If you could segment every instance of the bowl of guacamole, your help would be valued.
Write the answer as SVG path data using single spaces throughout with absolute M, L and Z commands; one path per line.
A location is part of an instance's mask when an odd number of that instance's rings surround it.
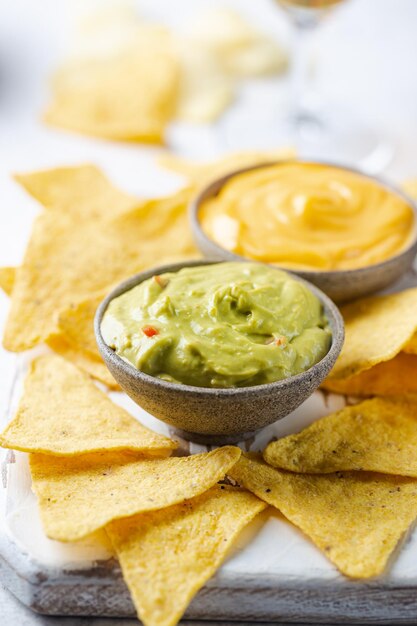
M 101 304 L 96 314 L 95 329 L 99 349 L 110 371 L 121 386 L 140 406 L 180 431 L 181 435 L 196 441 L 215 443 L 238 440 L 290 413 L 316 389 L 333 366 L 343 344 L 343 322 L 336 306 L 315 287 L 288 272 L 255 262 L 219 262 L 193 261 L 146 271 L 121 284 Z

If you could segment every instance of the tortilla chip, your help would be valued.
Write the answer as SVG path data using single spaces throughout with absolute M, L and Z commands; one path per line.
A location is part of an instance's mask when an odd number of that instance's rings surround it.
M 15 267 L 0 267 L 0 287 L 4 292 L 7 296 L 11 296 L 13 289 L 15 281 L 17 268 Z
M 60 333 L 71 346 L 79 351 L 87 352 L 97 360 L 102 361 L 97 345 L 94 333 L 94 319 L 97 308 L 107 293 L 108 289 L 85 300 L 71 306 L 67 309 L 62 311 L 58 317 L 58 325 Z M 174 254 L 176 247 L 187 240 L 183 233 L 181 238 L 182 223 L 181 222 L 181 204 L 180 211 L 177 235 L 175 233 L 175 224 L 173 224 L 173 240 L 176 236 L 179 240 L 170 242 L 165 254 L 159 253 L 159 261 L 155 261 L 151 264 L 169 263 L 181 260 L 187 256 L 192 257 L 197 256 L 197 252 L 176 255 Z M 157 216 L 160 207 L 158 200 L 154 201 L 148 201 L 150 214 L 154 211 Z M 192 242 L 188 242 L 191 250 L 193 246 Z
M 0 443 L 3 447 L 26 451 L 62 456 L 70 456 L 105 450 L 132 450 L 146 455 L 167 456 L 177 445 L 168 438 L 147 429 L 122 408 L 112 402 L 105 393 L 99 390 L 90 378 L 64 359 L 54 355 L 46 355 L 33 361 L 25 383 L 24 393 L 15 416 L 0 437 Z
M 417 356 L 400 352 L 396 357 L 388 361 L 380 363 L 370 369 L 366 370 L 355 376 L 342 380 L 334 380 L 328 377 L 322 385 L 323 388 L 336 393 L 361 397 L 375 395 L 386 396 L 417 393 Z
M 174 258 L 178 260 L 199 256 L 194 245 L 187 217 L 187 206 L 190 195 L 190 190 L 183 190 L 171 196 L 142 203 L 136 210 L 106 221 L 74 221 L 71 215 L 56 211 L 43 212 L 36 220 L 23 265 L 17 276 L 4 338 L 4 347 L 12 351 L 19 351 L 28 349 L 54 335 L 59 333 L 58 315 L 60 311 L 71 308 L 80 302 L 110 289 L 113 285 L 139 271 Z
M 116 188 L 108 179 L 100 169 L 93 165 L 88 164 L 79 166 L 55 168 L 26 174 L 15 175 L 15 180 L 33 197 L 47 209 L 61 211 L 70 214 L 77 219 L 89 219 L 93 220 L 110 218 L 122 213 L 133 210 L 140 203 L 139 199 L 129 195 Z
M 50 538 L 66 542 L 75 541 L 106 525 L 113 520 L 174 505 L 201 494 L 220 481 L 240 457 L 240 448 L 228 446 L 210 452 L 191 456 L 152 460 L 137 460 L 128 453 L 98 453 L 70 458 L 31 454 L 30 462 L 34 491 L 38 497 L 41 517 L 45 532 Z
M 201 495 L 184 503 L 155 512 L 142 514 L 110 523 L 106 528 L 118 557 L 124 578 L 129 588 L 140 619 L 145 626 L 176 626 L 194 596 L 219 568 L 238 534 L 266 505 L 252 494 L 234 487 L 218 485 Z
M 117 140 L 156 142 L 163 141 L 164 129 L 173 115 L 178 91 L 179 66 L 169 32 L 163 27 L 143 27 L 138 30 L 138 36 L 134 44 L 114 51 L 114 53 L 76 60 L 60 69 L 55 76 L 52 84 L 53 100 L 46 112 L 44 118 L 47 123 L 90 135 Z
M 417 334 L 414 334 L 408 343 L 403 347 L 403 351 L 408 354 L 412 354 L 417 355 Z
M 204 186 L 214 180 L 238 169 L 248 167 L 260 163 L 274 162 L 278 160 L 286 160 L 295 158 L 295 152 L 289 148 L 283 148 L 278 150 L 258 152 L 256 151 L 247 151 L 231 153 L 219 159 L 210 162 L 197 162 L 194 160 L 188 160 L 171 153 L 164 153 L 159 157 L 158 162 L 161 166 L 175 173 L 186 177 L 189 183 L 200 186 Z
M 343 409 L 319 420 L 297 434 L 291 435 L 269 444 L 263 454 L 265 461 L 275 467 L 299 473 L 330 473 L 342 470 L 364 470 L 404 476 L 417 477 L 417 400 L 408 400 L 403 397 L 399 399 L 388 399 L 376 398 Z
M 402 292 L 381 296 L 377 296 L 361 299 L 341 308 L 345 323 L 345 342 L 340 355 L 328 378 L 332 380 L 345 379 L 369 369 L 379 363 L 393 359 L 412 338 L 417 328 L 417 287 Z
M 338 568 L 345 575 L 356 578 L 370 578 L 383 573 L 390 557 L 402 537 L 417 516 L 417 483 L 416 479 L 363 472 L 351 472 L 321 475 L 297 474 L 278 470 L 269 466 L 258 455 L 248 455 L 241 459 L 229 473 L 237 482 L 279 510 L 308 536 Z
M 95 311 L 95 307 L 102 298 L 102 293 L 97 298 L 80 304 L 80 310 L 78 314 L 78 306 L 68 312 L 69 320 L 66 311 L 59 318 L 59 323 L 63 320 L 62 324 L 66 331 L 66 338 L 61 334 L 54 335 L 48 338 L 47 343 L 52 350 L 70 361 L 85 372 L 111 389 L 119 390 L 120 388 L 104 363 L 95 344 L 95 336 L 91 329 Z M 0 271 L 0 287 L 7 295 L 11 296 L 15 280 L 17 268 L 13 267 L 2 267 Z M 80 324 L 75 329 L 76 315 L 81 315 Z M 86 345 L 86 350 L 80 349 L 80 345 Z M 87 318 L 87 310 L 90 317 Z M 95 352 L 91 349 L 95 346 Z
M 61 333 L 69 344 L 75 348 L 82 349 L 96 359 L 101 359 L 98 349 L 94 333 L 93 323 L 96 311 L 99 305 L 106 295 L 108 291 L 105 291 L 79 303 L 61 312 L 58 317 L 58 325 Z
M 102 383 L 112 390 L 120 390 L 120 387 L 110 373 L 104 362 L 101 358 L 95 357 L 88 352 L 79 349 L 68 343 L 62 335 L 55 335 L 48 338 L 47 345 L 57 354 L 69 361 L 77 367 L 96 380 Z
M 106 245 L 105 237 L 98 236 L 95 246 L 91 245 L 97 227 L 91 224 L 75 227 L 69 215 L 52 212 L 47 212 L 40 215 L 35 222 L 32 236 L 27 249 L 23 266 L 17 275 L 8 321 L 5 332 L 4 345 L 7 349 L 14 351 L 25 350 L 45 340 L 51 335 L 59 332 L 56 317 L 59 310 L 70 306 L 81 296 L 95 290 L 95 280 L 98 288 L 108 285 L 108 280 L 94 263 L 90 271 L 86 271 L 89 259 L 94 256 L 92 252 Z M 81 272 L 81 265 L 84 265 L 84 277 Z M 117 271 L 122 271 L 120 264 Z

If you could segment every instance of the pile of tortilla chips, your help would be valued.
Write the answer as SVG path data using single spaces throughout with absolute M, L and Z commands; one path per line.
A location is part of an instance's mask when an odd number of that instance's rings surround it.
M 17 413 L 0 437 L 0 445 L 29 452 L 33 489 L 38 499 L 40 514 L 46 536 L 64 542 L 78 541 L 100 529 L 108 533 L 140 618 L 146 626 L 173 626 L 178 622 L 192 598 L 220 566 L 239 532 L 267 505 L 250 493 L 240 488 L 218 484 L 240 457 L 240 448 L 228 446 L 210 452 L 188 456 L 169 456 L 176 447 L 176 442 L 148 430 L 99 390 L 84 373 L 58 356 L 49 355 L 37 358 L 31 366 Z
M 209 164 L 194 164 L 167 156 L 165 164 L 188 178 L 185 189 L 161 199 L 141 200 L 117 190 L 97 168 L 89 166 L 56 169 L 17 177 L 17 181 L 44 206 L 35 224 L 21 268 L 0 267 L 0 285 L 12 300 L 3 343 L 9 350 L 22 351 L 44 342 L 56 353 L 33 360 L 17 413 L 0 437 L 0 446 L 29 453 L 32 479 L 46 536 L 62 542 L 78 541 L 102 528 L 107 532 L 118 558 L 140 618 L 146 626 L 175 626 L 193 597 L 220 566 L 239 531 L 268 505 L 275 507 L 291 522 L 301 529 L 343 574 L 359 579 L 381 575 L 417 516 L 417 396 L 404 394 L 417 391 L 417 325 L 416 321 L 417 289 L 364 299 L 342 307 L 347 329 L 345 347 L 324 386 L 330 390 L 362 396 L 377 396 L 323 418 L 301 432 L 269 444 L 262 455 L 241 453 L 239 448 L 228 446 L 195 456 L 175 456 L 176 442 L 147 429 L 99 390 L 90 377 L 116 387 L 97 351 L 92 322 L 98 303 L 115 284 L 144 268 L 197 255 L 188 225 L 187 206 L 192 195 L 209 180 L 243 165 L 286 157 L 288 153 L 237 154 Z
M 59 356 L 47 355 L 33 361 L 16 415 L 0 437 L 1 446 L 30 453 L 31 476 L 45 533 L 56 541 L 76 542 L 103 528 L 111 541 L 141 620 L 148 626 L 175 626 L 193 597 L 221 565 L 239 531 L 269 504 L 279 509 L 287 519 L 301 529 L 346 576 L 367 579 L 382 574 L 399 543 L 417 516 L 417 398 L 375 398 L 323 418 L 298 434 L 268 444 L 263 458 L 257 454 L 242 455 L 239 448 L 226 446 L 208 453 L 186 456 L 170 456 L 176 446 L 174 441 L 146 429 L 96 387 L 89 377 Z M 218 485 L 227 475 L 234 483 Z

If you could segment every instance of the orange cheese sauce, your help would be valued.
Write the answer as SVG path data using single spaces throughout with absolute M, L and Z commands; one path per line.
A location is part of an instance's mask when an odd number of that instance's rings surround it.
M 411 204 L 398 195 L 369 178 L 344 169 L 320 164 L 294 162 L 263 167 L 234 176 L 224 186 L 216 197 L 206 200 L 201 207 L 199 215 L 202 227 L 207 236 L 227 250 L 250 259 L 279 265 L 290 269 L 319 270 L 325 271 L 360 268 L 381 262 L 397 254 L 410 243 L 415 227 L 415 218 Z

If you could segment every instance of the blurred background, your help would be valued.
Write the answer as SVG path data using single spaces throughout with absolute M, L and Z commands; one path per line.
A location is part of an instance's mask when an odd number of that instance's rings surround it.
M 12 173 L 90 161 L 102 167 L 116 183 L 131 192 L 148 195 L 170 191 L 180 184 L 178 177 L 159 169 L 154 158 L 163 148 L 193 159 L 213 158 L 234 149 L 298 147 L 284 127 L 299 92 L 301 85 L 294 85 L 291 77 L 301 60 L 294 54 L 294 17 L 284 7 L 286 1 L 252 0 L 143 0 L 139 1 L 75 0 L 16 0 L 0 5 L 0 181 L 2 192 L 0 264 L 9 265 L 19 263 L 37 205 L 12 181 Z M 417 2 L 413 0 L 345 0 L 303 29 L 301 45 L 306 49 L 302 90 L 326 117 L 341 112 L 345 133 L 336 149 L 348 164 L 359 165 L 357 158 L 344 157 L 345 143 L 362 137 L 353 129 L 370 128 L 388 149 L 374 168 L 398 183 L 417 174 L 417 36 Z M 90 59 L 109 59 L 117 50 L 132 44 L 140 27 L 150 28 L 149 46 L 160 50 L 158 29 L 166 26 L 173 40 L 181 75 L 181 90 L 164 129 L 165 147 L 138 141 L 114 141 L 64 127 L 66 91 L 76 87 L 69 108 L 78 100 L 76 81 Z M 148 84 L 127 73 L 127 89 L 141 99 L 148 95 Z M 45 123 L 45 111 L 55 106 L 62 113 Z M 306 155 L 320 157 L 320 141 Z M 148 53 L 147 72 L 153 73 L 152 54 Z M 59 84 L 64 92 L 59 103 Z
M 57 102 L 57 78 L 53 89 L 52 77 L 59 73 L 65 89 L 65 70 L 71 87 L 71 66 L 76 79 L 90 58 L 108 59 L 121 47 L 136 41 L 136 27 L 144 26 L 156 30 L 167 27 L 179 59 L 182 95 L 176 103 L 164 130 L 165 148 L 192 159 L 213 158 L 234 149 L 296 147 L 287 132 L 278 133 L 297 96 L 291 78 L 298 60 L 294 55 L 294 18 L 284 8 L 285 3 L 272 0 L 175 0 L 111 0 L 38 0 L 16 0 L 0 4 L 0 182 L 2 190 L 0 265 L 19 264 L 37 205 L 12 180 L 13 173 L 56 166 L 92 162 L 102 167 L 117 184 L 134 193 L 149 195 L 171 191 L 179 182 L 177 177 L 158 168 L 154 157 L 164 148 L 139 141 L 114 141 L 44 122 L 45 111 Z M 417 174 L 417 36 L 417 2 L 413 0 L 344 0 L 302 35 L 302 46 L 308 38 L 303 82 L 314 85 L 313 96 L 328 116 L 340 110 L 349 122 L 357 120 L 374 131 L 388 149 L 376 168 L 398 183 Z M 148 91 L 147 84 L 130 77 L 127 71 L 127 88 L 141 100 Z M 347 126 L 344 141 L 361 137 Z M 158 34 L 151 32 L 150 43 L 158 48 Z M 341 160 L 357 166 L 358 161 L 349 157 Z M 146 66 L 152 75 L 152 53 Z M 319 156 L 313 147 L 307 156 Z M 343 158 L 345 145 L 340 142 L 340 153 Z M 73 101 L 78 101 L 76 87 Z

